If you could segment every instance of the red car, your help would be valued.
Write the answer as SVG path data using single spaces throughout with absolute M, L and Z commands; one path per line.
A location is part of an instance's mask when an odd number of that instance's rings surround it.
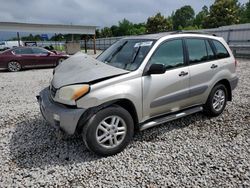
M 56 66 L 64 60 L 70 57 L 66 54 L 60 53 L 55 53 L 39 47 L 18 47 L 16 48 L 10 49 L 0 53 L 0 69 L 7 69 L 12 72 L 21 71 L 19 70 L 27 68 L 46 67 L 52 67 Z

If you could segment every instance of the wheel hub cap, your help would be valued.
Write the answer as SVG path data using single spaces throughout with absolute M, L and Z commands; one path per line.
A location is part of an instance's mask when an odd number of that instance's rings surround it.
M 213 106 L 214 110 L 219 111 L 223 108 L 225 101 L 225 92 L 222 90 L 220 89 L 216 91 L 213 98 Z
M 17 71 L 21 69 L 19 68 L 21 68 L 19 63 L 15 62 L 10 62 L 8 65 L 9 70 L 13 71 Z
M 127 127 L 125 122 L 121 117 L 117 116 L 110 116 L 101 121 L 97 127 L 96 133 L 96 137 L 98 144 L 99 144 L 103 147 L 108 148 L 113 148 L 121 144 L 121 143 L 124 139 L 127 132 Z

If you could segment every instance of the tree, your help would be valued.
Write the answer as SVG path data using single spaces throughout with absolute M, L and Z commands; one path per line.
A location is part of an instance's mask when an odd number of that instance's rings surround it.
M 173 28 L 176 30 L 182 28 L 188 27 L 189 26 L 193 26 L 193 24 L 195 13 L 192 7 L 188 5 L 187 5 L 185 6 L 184 6 L 179 9 L 177 9 L 173 16 Z
M 119 29 L 117 25 L 112 25 L 111 27 L 112 35 L 118 37 L 116 36 L 120 36 Z
M 101 34 L 99 29 L 96 29 L 96 33 L 95 31 L 96 35 L 96 38 L 100 38 Z
M 210 11 L 209 15 L 205 18 L 204 24 L 205 28 L 214 28 L 222 26 L 235 24 L 239 23 L 239 13 L 240 7 L 238 3 L 238 0 L 215 0 L 214 4 L 210 6 Z
M 240 23 L 249 23 L 250 21 L 250 0 L 246 3 L 246 4 L 241 6 L 240 9 L 239 15 L 240 17 Z
M 106 37 L 104 38 L 108 37 L 112 37 L 112 32 L 110 28 L 108 27 L 103 27 L 105 28 L 101 29 L 101 33 L 100 36 L 102 37 Z
M 146 29 L 148 33 L 154 33 L 167 31 L 172 30 L 172 25 L 170 20 L 166 18 L 162 15 L 160 14 L 162 13 L 157 13 L 156 15 L 148 18 L 147 21 L 146 25 Z
M 133 35 L 133 23 L 124 18 L 122 21 L 119 21 L 118 26 L 118 30 L 119 36 L 122 36 Z
M 146 27 L 145 23 L 140 23 L 138 24 L 133 24 L 133 30 L 132 31 L 133 35 L 141 35 L 146 33 Z
M 204 22 L 204 21 L 209 14 L 209 11 L 207 6 L 203 6 L 201 11 L 197 14 L 194 20 L 194 26 L 196 26 L 198 28 L 203 28 L 205 27 Z

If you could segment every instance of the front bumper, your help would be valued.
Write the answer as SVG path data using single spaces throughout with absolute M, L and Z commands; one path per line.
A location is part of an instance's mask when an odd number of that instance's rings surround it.
M 44 118 L 48 123 L 57 128 L 61 129 L 65 132 L 70 135 L 74 134 L 79 120 L 82 115 L 86 110 L 87 109 L 75 108 L 70 108 L 58 103 L 56 103 L 51 99 L 50 94 L 49 88 L 46 88 L 41 91 L 37 97 L 40 107 L 41 112 Z

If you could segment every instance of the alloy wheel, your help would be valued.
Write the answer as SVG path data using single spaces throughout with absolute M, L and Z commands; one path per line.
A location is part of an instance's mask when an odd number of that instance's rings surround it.
M 222 109 L 225 103 L 225 92 L 221 89 L 217 90 L 215 93 L 212 101 L 213 101 L 212 103 L 214 110 L 218 112 L 219 111 Z
M 106 148 L 113 148 L 121 144 L 125 137 L 127 132 L 127 126 L 125 122 L 121 117 L 117 116 L 110 116 L 101 121 L 97 127 L 96 132 L 96 139 L 99 145 Z
M 16 61 L 12 61 L 8 63 L 8 70 L 12 72 L 16 72 L 20 70 L 21 69 L 21 65 L 17 62 Z

